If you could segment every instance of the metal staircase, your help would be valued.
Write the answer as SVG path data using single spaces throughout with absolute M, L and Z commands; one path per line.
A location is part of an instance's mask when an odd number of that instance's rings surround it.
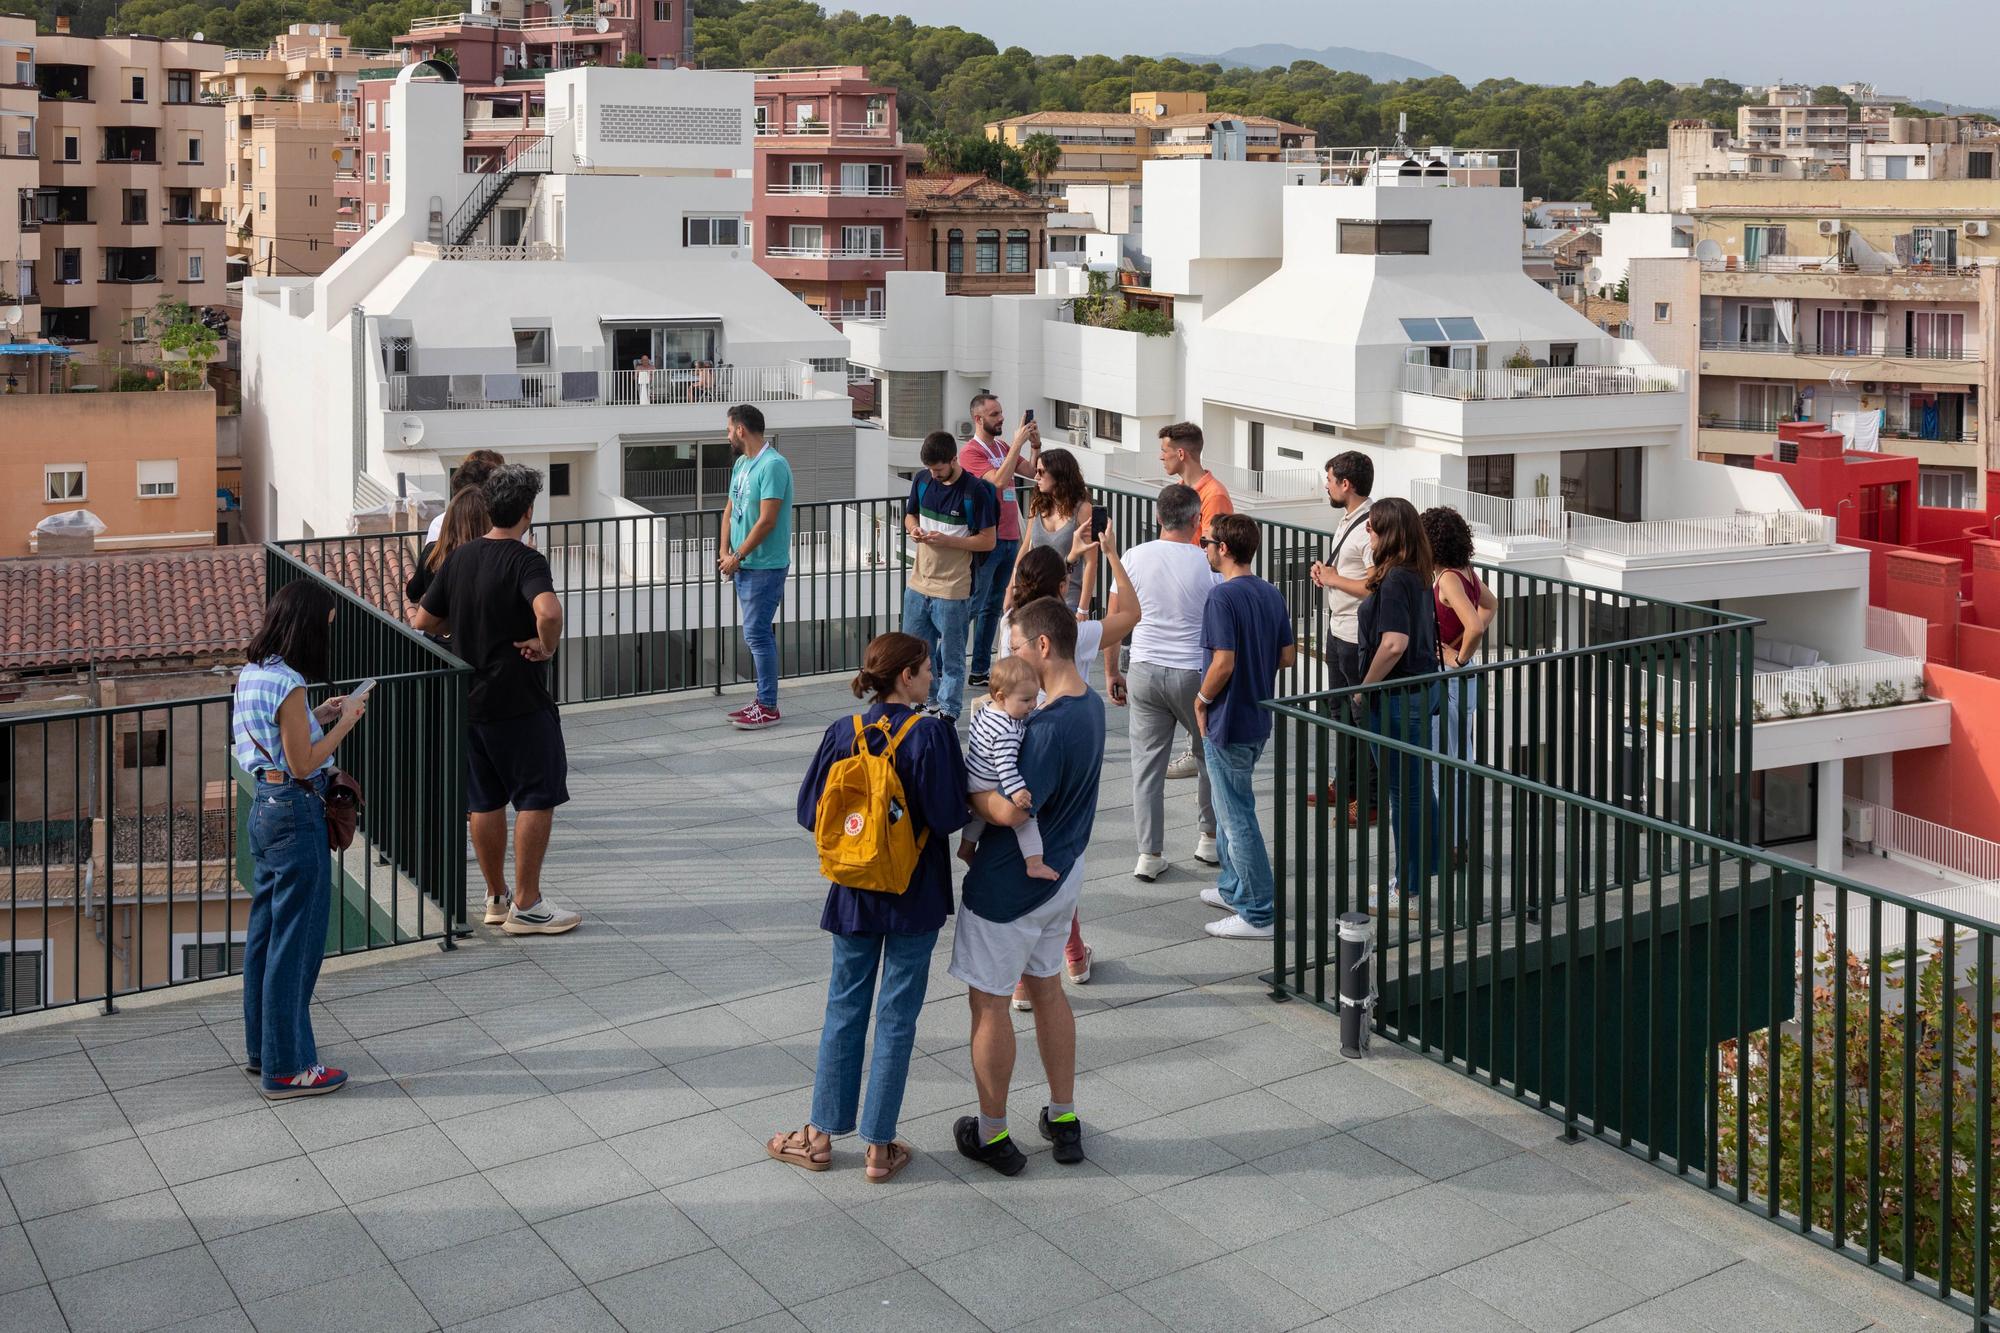
M 547 134 L 523 134 L 510 138 L 496 162 L 481 178 L 444 228 L 447 243 L 456 247 L 468 244 L 474 232 L 514 181 L 525 176 L 547 175 L 552 169 L 552 140 Z

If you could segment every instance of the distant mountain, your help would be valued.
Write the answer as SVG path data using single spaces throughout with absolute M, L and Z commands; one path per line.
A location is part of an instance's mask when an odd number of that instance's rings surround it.
M 1225 67 L 1259 69 L 1285 67 L 1299 60 L 1315 61 L 1331 69 L 1361 73 L 1376 81 L 1435 78 L 1444 73 L 1428 65 L 1393 54 L 1340 47 L 1313 50 L 1275 43 L 1238 47 L 1219 54 L 1166 53 L 1166 57 L 1183 60 L 1191 64 L 1217 63 Z

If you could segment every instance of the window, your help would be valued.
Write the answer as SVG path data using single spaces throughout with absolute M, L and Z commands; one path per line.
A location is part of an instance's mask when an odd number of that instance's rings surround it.
M 146 194 L 145 190 L 126 190 L 121 193 L 123 197 L 122 218 L 123 222 L 128 225 L 144 224 L 147 220 Z
M 824 247 L 824 232 L 822 227 L 815 225 L 800 225 L 794 224 L 788 227 L 788 246 L 793 250 L 806 252 L 811 255 L 817 255 Z
M 567 463 L 550 463 L 548 478 L 548 493 L 552 498 L 570 496 L 571 478 L 571 465 Z
M 145 80 L 143 75 L 131 75 L 130 80 L 130 96 L 128 100 L 135 102 L 145 102 Z
M 1977 508 L 1977 488 L 1974 473 L 1967 469 L 1921 467 L 1919 477 L 1919 502 L 1921 506 L 1967 509 Z
M 186 281 L 190 283 L 198 283 L 204 281 L 203 255 L 198 252 L 192 252 L 187 255 L 186 274 Z
M 515 329 L 513 333 L 517 369 L 540 368 L 547 367 L 550 335 L 550 330 L 544 329 Z
M 1908 355 L 1921 358 L 1957 359 L 1962 355 L 1964 344 L 1964 314 L 1953 312 L 1907 312 L 1906 340 Z
M 1006 272 L 1012 274 L 1024 274 L 1030 272 L 1030 233 L 1025 229 L 1012 229 L 1007 233 L 1006 248 Z
M 163 766 L 166 762 L 166 732 L 164 727 L 123 732 L 119 736 L 120 767 L 127 770 Z
M 1430 222 L 1426 220 L 1408 221 L 1340 221 L 1338 231 L 1340 253 L 1368 255 L 1429 255 Z
M 1484 336 L 1475 319 L 1468 317 L 1444 317 L 1437 321 L 1446 339 L 1455 342 L 1477 342 L 1484 341 Z
M 370 182 L 377 181 L 377 154 L 366 154 L 365 161 L 365 179 Z
M 44 994 L 43 975 L 43 954 L 23 947 L 13 952 L 0 954 L 0 1010 L 16 1013 L 42 1007 Z
M 176 459 L 160 460 L 141 460 L 137 464 L 138 497 L 143 498 L 171 498 L 178 494 L 178 464 Z
M 767 133 L 768 111 L 767 106 L 760 104 L 754 108 L 753 115 L 754 132 L 758 134 Z
M 1511 454 L 1472 456 L 1467 461 L 1467 490 L 1473 493 L 1511 500 L 1515 497 L 1515 457 Z
M 87 500 L 87 469 L 85 465 L 53 464 L 44 466 L 45 488 L 45 501 L 51 503 Z
M 1957 233 L 1953 228 L 1937 227 L 1918 227 L 1913 230 L 1911 240 L 1911 262 L 1918 264 L 1932 264 L 1953 267 L 1957 261 Z
M 257 149 L 257 154 L 256 165 L 258 169 L 265 169 L 268 165 L 268 145 L 259 145 Z
M 69 163 L 76 163 L 80 161 L 80 137 L 73 134 L 65 134 L 63 138 L 62 156 L 61 161 Z
M 1637 447 L 1566 451 L 1562 457 L 1561 494 L 1566 507 L 1575 512 L 1625 522 L 1638 522 L 1642 516 L 1641 487 L 1643 449 Z
M 388 182 L 391 178 L 391 157 L 387 154 L 383 154 L 381 162 L 382 171 L 381 178 L 383 182 Z
M 813 193 L 821 190 L 823 183 L 823 173 L 822 164 L 807 162 L 790 164 L 788 177 L 790 187 L 794 193 Z
M 999 247 L 1000 241 L 998 229 L 981 229 L 976 233 L 975 254 L 975 272 L 981 274 L 999 273 L 1000 259 Z
M 1654 302 L 1653 307 L 1653 318 L 1655 323 L 1666 323 L 1671 322 L 1671 304 L 1667 302 Z
M 527 213 L 526 208 L 503 208 L 498 211 L 496 243 L 504 247 L 521 246 L 526 231 Z
M 141 313 L 133 313 L 129 318 L 130 336 L 127 341 L 137 343 L 146 341 L 148 334 L 148 325 L 147 316 Z
M 257 195 L 258 207 L 259 214 L 267 212 L 268 202 L 267 192 L 259 191 Z
M 948 231 L 947 244 L 947 273 L 962 274 L 964 270 L 964 235 L 961 229 L 953 228 Z
M 171 104 L 185 104 L 194 102 L 194 77 L 192 71 L 179 70 L 167 72 L 167 102 Z
M 672 21 L 672 5 L 671 0 L 654 0 L 653 7 L 654 21 L 663 23 Z
M 1115 412 L 1099 409 L 1094 412 L 1094 433 L 1097 437 L 1114 442 L 1122 442 L 1123 416 Z
M 1744 256 L 1746 264 L 1755 265 L 1771 257 L 1784 256 L 1787 252 L 1785 226 L 1746 226 L 1744 230 Z
M 691 247 L 735 247 L 742 243 L 742 222 L 738 216 L 686 216 L 683 220 L 683 245 Z
M 378 205 L 373 202 L 367 203 L 367 221 L 370 226 L 374 225 L 378 219 Z
M 81 282 L 81 250 L 77 248 L 66 248 L 56 250 L 56 276 L 58 282 L 72 284 Z
M 373 131 L 377 129 L 377 111 L 378 103 L 370 100 L 366 105 L 366 130 Z
M 890 166 L 882 163 L 843 163 L 841 170 L 841 192 L 846 195 L 884 195 L 889 193 L 892 187 Z
M 1970 152 L 1967 156 L 1967 178 L 1972 179 L 1994 179 L 1994 152 Z
M 850 255 L 881 256 L 885 248 L 884 227 L 868 225 L 864 226 L 842 226 L 841 231 L 841 249 Z
M 1818 312 L 1818 352 L 1823 355 L 1858 355 L 1873 352 L 1875 348 L 1874 317 L 1855 310 L 1823 309 Z

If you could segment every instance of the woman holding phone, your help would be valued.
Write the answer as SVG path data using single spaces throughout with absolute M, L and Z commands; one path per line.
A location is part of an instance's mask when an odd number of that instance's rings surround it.
M 365 714 L 367 686 L 350 697 L 331 697 L 315 709 L 307 705 L 307 681 L 328 675 L 330 627 L 337 610 L 333 594 L 317 581 L 303 580 L 280 588 L 270 601 L 236 683 L 232 713 L 233 755 L 255 784 L 248 826 L 254 871 L 243 967 L 243 995 L 247 1072 L 260 1079 L 264 1097 L 276 1100 L 327 1094 L 345 1085 L 347 1074 L 320 1064 L 308 1011 L 326 942 L 332 892 L 330 852 L 324 794 L 335 751 Z
M 1083 551 L 1093 538 L 1092 525 L 1093 508 L 1085 482 L 1073 453 L 1060 447 L 1043 450 L 1034 468 L 1034 490 L 1028 502 L 1028 516 L 1013 572 L 1013 582 L 1018 582 L 1021 563 L 1032 549 L 1052 548 L 1064 564 L 1068 575 L 1058 594 L 1073 611 L 1090 606 L 1096 577 L 1096 561 L 1083 559 Z M 1011 582 L 1003 605 L 1009 610 L 1026 603 L 1016 600 Z

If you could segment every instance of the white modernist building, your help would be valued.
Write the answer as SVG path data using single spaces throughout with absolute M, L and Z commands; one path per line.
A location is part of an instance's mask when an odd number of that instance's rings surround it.
M 393 173 L 388 216 L 317 279 L 254 278 L 246 282 L 242 318 L 246 498 L 251 534 L 270 539 L 347 532 L 355 516 L 406 492 L 446 493 L 448 472 L 469 449 L 491 447 L 549 474 L 541 520 L 624 517 L 718 507 L 730 463 L 724 416 L 730 403 L 756 403 L 793 467 L 801 500 L 855 495 L 855 441 L 844 372 L 847 341 L 754 265 L 748 239 L 754 135 L 752 74 L 584 68 L 549 75 L 547 132 L 517 138 L 497 171 L 463 171 L 464 95 L 447 70 L 422 64 L 402 71 L 389 101 Z
M 1228 483 L 1238 508 L 1284 521 L 1325 525 L 1322 467 L 1336 452 L 1359 449 L 1376 463 L 1375 494 L 1458 507 L 1473 525 L 1485 559 L 1654 598 L 1711 604 L 1760 617 L 1756 760 L 1765 811 L 1801 803 L 1817 812 L 1818 860 L 1837 867 L 1847 760 L 1876 757 L 1855 780 L 1879 790 L 1889 753 L 1948 741 L 1949 704 L 1919 700 L 1922 663 L 1867 615 L 1868 555 L 1835 543 L 1827 518 L 1803 510 L 1779 476 L 1694 461 L 1687 437 L 1687 374 L 1655 363 L 1640 344 L 1610 337 L 1521 271 L 1521 201 L 1508 153 L 1317 149 L 1289 162 L 1155 161 L 1143 167 L 1151 299 L 1171 298 L 1174 332 L 1152 336 L 1074 322 L 1084 274 L 1044 271 L 1032 296 L 946 297 L 941 274 L 890 275 L 885 320 L 848 324 L 854 367 L 878 379 L 890 460 L 907 468 L 929 429 L 965 431 L 970 395 L 990 388 L 1013 414 L 1035 407 L 1049 442 L 1067 442 L 1094 481 L 1157 486 L 1157 430 L 1174 419 L 1198 422 L 1209 442 L 1205 462 Z M 1891 680 L 1906 706 L 1855 711 L 1835 704 Z

